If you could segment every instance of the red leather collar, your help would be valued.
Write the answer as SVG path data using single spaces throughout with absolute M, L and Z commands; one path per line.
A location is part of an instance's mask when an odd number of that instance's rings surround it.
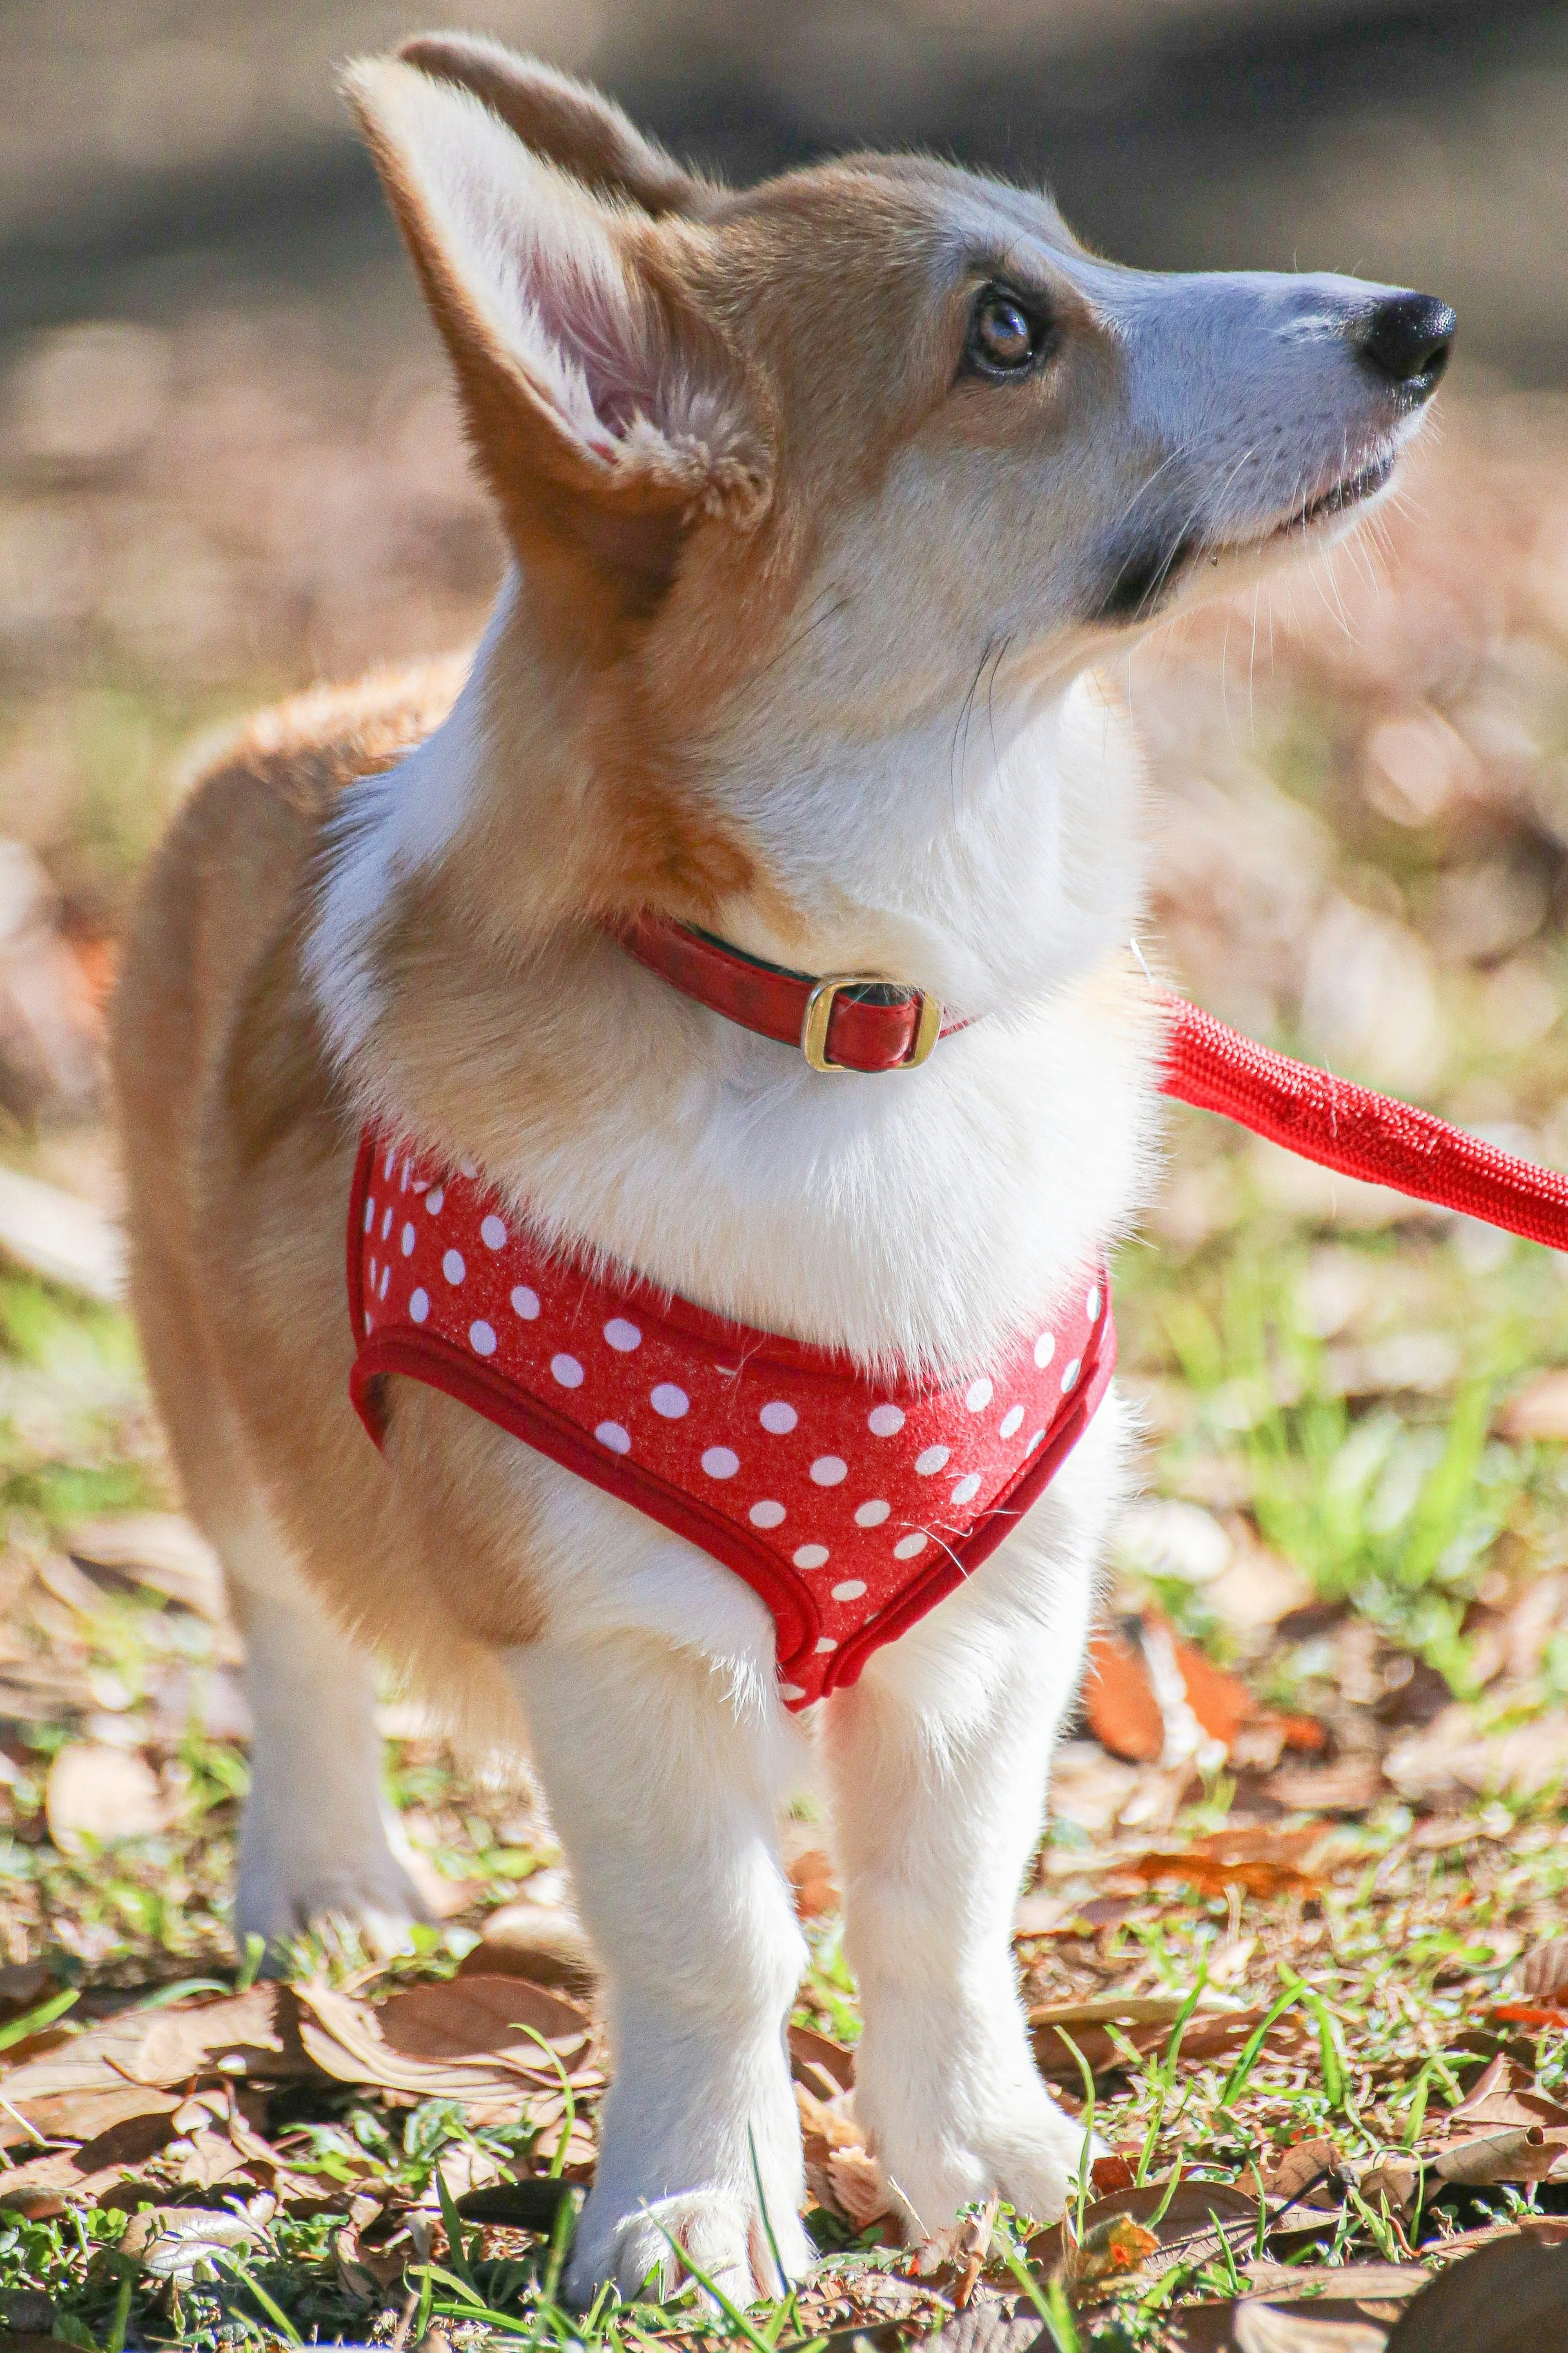
M 921 990 L 868 975 L 811 976 L 758 959 L 697 930 L 646 911 L 606 926 L 632 955 L 686 995 L 757 1035 L 799 1049 L 816 1070 L 877 1073 L 911 1067 L 925 1060 L 938 1039 L 967 1025 L 943 1019 L 941 1003 Z

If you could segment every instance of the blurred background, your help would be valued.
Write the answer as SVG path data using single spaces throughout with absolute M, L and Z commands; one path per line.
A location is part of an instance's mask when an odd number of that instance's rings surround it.
M 17 1965 L 52 1937 L 93 1965 L 219 1942 L 234 1798 L 244 1783 L 244 1704 L 210 1561 L 179 1518 L 114 1283 L 116 1170 L 102 1109 L 101 1013 L 139 866 L 214 736 L 262 698 L 472 638 L 498 577 L 499 544 L 465 461 L 440 362 L 375 185 L 333 91 L 333 62 L 431 22 L 488 29 L 598 80 L 679 153 L 739 179 L 858 143 L 917 144 L 1048 185 L 1087 241 L 1142 266 L 1340 269 L 1443 294 L 1462 323 L 1438 417 L 1397 501 L 1357 543 L 1276 589 L 1161 633 L 1121 668 L 1150 749 L 1157 894 L 1145 952 L 1212 1008 L 1265 1036 L 1568 1166 L 1568 7 L 1498 0 L 837 0 L 770 9 L 736 0 L 7 0 L 0 22 L 0 1236 L 12 1263 L 0 1281 L 0 1776 L 11 1825 L 1 1921 Z M 1557 1805 L 1568 1754 L 1568 1552 L 1561 1451 L 1568 1423 L 1568 1285 L 1546 1255 L 1293 1165 L 1191 1114 L 1176 1123 L 1163 1207 L 1122 1263 L 1129 1363 L 1149 1426 L 1151 1490 L 1120 1542 L 1128 1658 L 1156 1620 L 1321 1736 L 1296 1758 L 1268 1731 L 1231 1748 L 1231 1800 L 1260 1820 L 1315 1810 L 1394 1833 L 1489 1805 L 1494 1829 Z M 516 1882 L 527 1829 L 457 1788 L 416 1724 L 393 1710 L 401 1799 L 446 1911 L 475 1917 Z M 1191 1774 L 1156 1714 L 1153 1741 L 1083 1738 L 1063 1768 L 1062 1824 L 1103 1835 L 1180 1805 Z

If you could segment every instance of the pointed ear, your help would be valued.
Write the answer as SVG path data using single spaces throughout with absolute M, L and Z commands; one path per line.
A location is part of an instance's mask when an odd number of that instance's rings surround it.
M 567 575 L 561 586 L 598 609 L 633 616 L 651 610 L 673 577 L 685 532 L 699 513 L 723 513 L 742 528 L 757 521 L 768 502 L 768 470 L 740 365 L 679 290 L 651 219 L 602 195 L 528 149 L 471 90 L 391 59 L 354 65 L 344 79 L 454 365 L 470 439 L 525 568 Z
M 700 216 L 710 203 L 710 190 L 640 132 L 621 110 L 594 89 L 536 59 L 523 58 L 485 37 L 437 32 L 416 35 L 399 46 L 398 58 L 431 78 L 468 90 L 483 101 L 532 153 L 565 170 L 593 191 L 635 204 L 651 215 Z

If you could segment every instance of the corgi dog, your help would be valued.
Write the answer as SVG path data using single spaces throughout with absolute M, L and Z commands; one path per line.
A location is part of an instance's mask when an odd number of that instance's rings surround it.
M 1453 320 L 1432 298 L 1328 275 L 1149 275 L 1086 252 L 1041 195 L 916 156 L 851 155 L 736 193 L 684 170 L 591 89 L 482 39 L 422 36 L 345 80 L 443 342 L 511 560 L 472 660 L 315 691 L 253 722 L 190 797 L 153 862 L 125 956 L 114 1043 L 130 1198 L 134 1312 L 191 1511 L 222 1556 L 247 1644 L 255 1717 L 236 1914 L 272 1943 L 338 1915 L 395 1944 L 418 1909 L 380 1794 L 372 1660 L 380 1658 L 481 1749 L 527 1745 L 601 1969 L 613 2077 L 568 2294 L 679 2278 L 682 2255 L 742 2303 L 810 2257 L 784 2030 L 805 1949 L 775 1841 L 781 1799 L 809 1768 L 825 1792 L 863 2015 L 854 2099 L 889 2195 L 910 2232 L 996 2192 L 1037 2218 L 1062 2211 L 1082 2134 L 1055 2105 L 1032 2063 L 1010 1937 L 1016 1899 L 1042 1827 L 1052 1746 L 1079 1683 L 1108 1525 L 1127 1480 L 1128 1424 L 1101 1346 L 1093 1411 L 1042 1482 L 1006 1385 L 1068 1396 L 1108 1320 L 1100 1268 L 1147 1200 L 1156 1159 L 1162 1028 L 1130 940 L 1140 923 L 1140 766 L 1106 668 L 1160 615 L 1323 546 L 1369 510 L 1391 480 L 1442 372 Z M 846 1415 L 861 1435 L 805 1464 L 754 1470 L 784 1396 L 721 1447 L 686 1411 L 698 1377 L 798 1385 L 801 1414 Z M 835 1544 L 897 1542 L 947 1562 L 945 1588 L 885 1588 L 898 1626 L 837 1666 L 866 1577 L 811 1582 Z M 856 1450 L 929 1410 L 949 1433 L 900 1460 L 900 1495 L 941 1456 L 952 1494 L 918 1507 L 856 1499 L 877 1474 Z M 397 1305 L 447 1186 L 467 1186 L 465 1244 Z M 967 1545 L 952 1417 L 973 1415 L 986 1542 Z M 531 1347 L 564 1284 L 574 1337 L 506 1376 L 458 1359 Z M 919 1019 L 879 1068 L 850 1048 L 858 1024 Z M 839 1512 L 832 1541 L 782 1551 L 786 1513 Z M 734 990 L 784 992 L 785 1034 L 738 1015 Z M 821 1688 L 781 1680 L 786 1619 Z

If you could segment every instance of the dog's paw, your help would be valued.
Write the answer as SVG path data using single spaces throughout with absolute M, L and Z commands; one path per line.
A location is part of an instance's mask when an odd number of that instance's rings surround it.
M 1086 2160 L 1084 2130 L 1058 2108 L 1041 2086 L 1031 2085 L 997 2108 L 990 2119 L 971 2119 L 962 2135 L 922 2137 L 921 2145 L 930 2153 L 924 2165 L 910 2160 L 900 2166 L 897 2150 L 889 2150 L 884 2168 L 893 2195 L 915 2231 L 927 2236 L 949 2229 L 960 2209 L 994 2194 L 1038 2223 L 1059 2221 L 1075 2189 L 1079 2168 Z M 1091 2139 L 1086 2161 L 1106 2153 L 1103 2143 Z
M 235 1931 L 242 1947 L 250 1936 L 260 1936 L 269 1954 L 278 1955 L 289 1940 L 310 1931 L 346 1933 L 357 1938 L 369 1956 L 383 1960 L 411 1949 L 413 1924 L 429 1917 L 427 1907 L 397 1860 L 389 1852 L 352 1864 L 328 1865 L 306 1863 L 296 1869 L 248 1873 L 242 1870 L 236 1897 Z
M 665 2301 L 689 2279 L 703 2280 L 742 2309 L 761 2295 L 783 2292 L 772 2245 L 774 2241 L 788 2280 L 801 2277 L 811 2261 L 811 2251 L 796 2214 L 771 2215 L 772 2239 L 754 2201 L 721 2189 L 688 2191 L 659 2200 L 628 2215 L 595 2217 L 590 2197 L 565 2277 L 568 2301 L 587 2305 L 605 2280 L 613 2280 L 623 2298 Z

